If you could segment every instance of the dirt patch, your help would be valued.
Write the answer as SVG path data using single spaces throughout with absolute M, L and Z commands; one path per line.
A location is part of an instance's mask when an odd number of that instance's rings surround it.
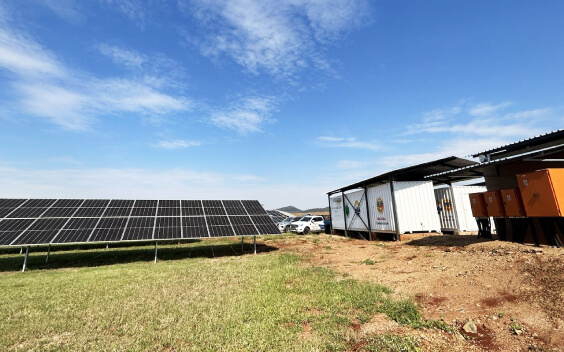
M 312 235 L 285 239 L 274 244 L 282 251 L 299 252 L 312 265 L 331 268 L 345 277 L 367 280 L 390 287 L 398 297 L 411 297 L 421 308 L 421 312 L 426 318 L 441 320 L 453 327 L 453 332 L 446 332 L 436 329 L 408 329 L 390 320 L 384 315 L 376 315 L 367 323 L 352 324 L 351 331 L 356 334 L 407 334 L 417 337 L 424 351 L 560 351 L 564 343 L 564 250 L 545 247 L 539 248 L 507 242 L 479 240 L 475 236 L 461 235 L 430 236 L 406 242 L 371 242 L 328 235 Z M 477 332 L 474 336 L 458 331 L 470 319 L 476 322 Z M 356 346 L 359 351 L 363 346 Z

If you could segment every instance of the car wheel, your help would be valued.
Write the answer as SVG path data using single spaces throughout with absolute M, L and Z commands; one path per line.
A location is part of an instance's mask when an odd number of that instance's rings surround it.
M 305 227 L 303 231 L 303 234 L 306 235 L 310 232 L 310 231 L 309 227 Z
M 289 225 L 284 228 L 284 232 L 290 232 L 290 226 Z

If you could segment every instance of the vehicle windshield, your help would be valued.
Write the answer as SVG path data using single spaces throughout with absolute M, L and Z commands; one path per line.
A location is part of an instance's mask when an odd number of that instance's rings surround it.
M 306 221 L 306 222 L 311 220 L 313 218 L 310 216 L 305 216 L 301 218 L 300 221 Z

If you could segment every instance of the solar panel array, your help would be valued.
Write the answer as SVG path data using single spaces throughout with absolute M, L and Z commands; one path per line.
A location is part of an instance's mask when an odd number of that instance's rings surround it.
M 283 221 L 287 216 L 283 214 L 276 210 L 266 210 L 268 214 L 272 219 L 275 223 L 277 223 Z
M 131 200 L 87 199 L 0 199 L 0 246 L 14 246 L 69 243 L 188 239 L 215 237 L 265 235 L 281 233 L 258 201 L 254 200 Z

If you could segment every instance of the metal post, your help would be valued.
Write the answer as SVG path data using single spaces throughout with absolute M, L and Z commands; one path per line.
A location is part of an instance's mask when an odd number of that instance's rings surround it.
M 341 193 L 342 199 L 343 213 L 344 223 L 345 233 L 345 237 L 348 237 L 347 224 L 346 218 L 346 214 L 345 207 L 346 209 L 345 195 L 343 190 Z
M 22 272 L 25 272 L 27 262 L 28 258 L 29 250 L 29 246 L 27 246 L 26 249 L 25 258 L 24 256 L 24 261 L 23 265 Z
M 254 253 L 256 256 L 256 236 L 254 236 Z
M 392 176 L 390 175 L 389 179 L 391 195 L 392 197 L 392 207 L 394 216 L 395 230 L 395 236 L 394 240 L 396 240 L 396 241 L 400 239 L 400 232 L 398 219 L 397 208 L 394 189 L 393 180 Z
M 244 254 L 244 236 L 242 236 L 241 239 L 241 254 Z
M 156 240 L 155 245 L 155 252 L 154 263 L 157 263 L 157 255 L 158 247 L 158 243 Z
M 106 249 L 107 251 L 109 248 L 109 242 L 107 242 Z
M 369 241 L 372 239 L 371 230 L 370 208 L 369 206 L 368 199 L 367 188 L 368 187 L 364 186 L 365 198 L 366 209 L 368 226 L 369 234 L 368 239 Z
M 328 194 L 328 198 L 329 212 L 329 220 L 333 219 L 332 218 L 331 201 L 330 194 Z M 327 233 L 327 231 L 324 232 L 327 234 L 332 234 L 332 228 L 330 233 Z M 331 227 L 332 225 L 332 221 L 330 221 L 331 223 Z
M 23 252 L 23 246 L 21 246 L 20 249 L 20 254 L 24 253 Z
M 49 244 L 48 249 L 48 251 L 46 257 L 46 263 L 48 263 L 50 252 L 51 248 L 51 244 Z

